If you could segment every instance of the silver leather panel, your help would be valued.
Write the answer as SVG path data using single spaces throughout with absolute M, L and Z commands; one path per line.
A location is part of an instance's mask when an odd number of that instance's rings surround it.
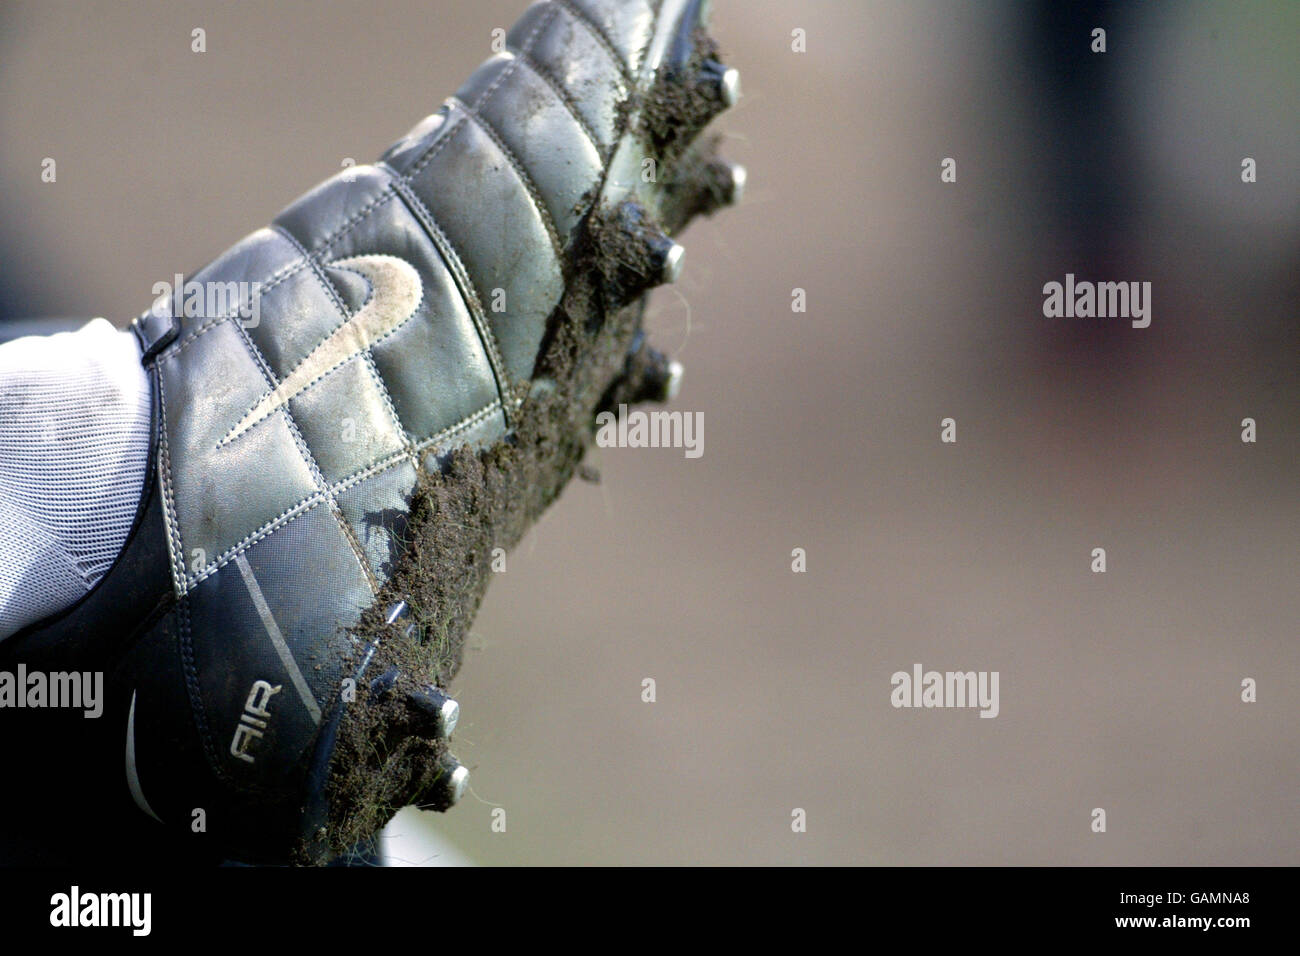
M 616 51 L 626 70 L 633 74 L 641 68 L 643 54 L 653 34 L 655 15 L 648 0 L 630 0 L 620 3 L 611 3 L 606 0 L 559 0 L 559 4 L 599 35 L 601 39 Z
M 409 182 L 433 221 L 440 224 L 449 242 L 458 250 L 476 296 L 494 333 L 512 385 L 530 378 L 546 323 L 563 293 L 563 278 L 549 214 L 514 162 L 482 124 L 453 102 L 442 137 L 432 153 L 415 168 Z
M 512 54 L 505 53 L 485 63 L 456 94 L 463 103 L 481 102 L 478 112 L 484 121 L 490 124 L 531 177 L 558 231 L 562 247 L 567 245 L 585 210 L 581 206 L 593 183 L 598 181 L 603 165 L 596 144 L 586 132 L 574 136 L 576 117 L 557 92 L 538 74 Z M 500 84 L 491 97 L 482 94 L 495 83 Z
M 527 66 L 553 80 L 558 88 L 564 90 L 584 126 L 600 144 L 602 156 L 608 159 L 617 138 L 618 105 L 627 94 L 629 84 L 608 48 L 601 44 L 594 33 L 569 12 L 551 2 L 534 4 L 507 35 L 508 49 L 523 60 Z
M 563 293 L 562 256 L 580 216 L 574 207 L 600 187 L 616 143 L 619 108 L 647 47 L 655 15 L 645 0 L 569 0 L 535 4 L 508 35 L 508 51 L 487 62 L 452 100 L 397 141 L 376 165 L 344 170 L 291 204 L 266 228 L 252 234 L 190 279 L 258 284 L 260 317 L 255 325 L 234 315 L 179 316 L 179 337 L 160 352 L 153 371 L 161 405 L 158 476 L 178 607 L 156 627 L 177 645 L 208 762 L 223 781 L 248 792 L 272 786 L 290 759 L 270 759 L 282 742 L 309 739 L 312 722 L 340 679 L 337 663 L 345 633 L 390 575 L 418 466 L 435 471 L 454 447 L 500 441 L 532 374 L 548 321 Z M 394 257 L 419 291 L 408 314 L 370 334 L 371 303 L 382 293 L 355 263 L 358 257 Z M 261 679 L 281 687 L 276 720 L 253 764 L 228 751 L 250 686 Z M 261 645 L 245 659 L 219 653 L 230 633 Z M 292 653 L 289 664 L 277 650 L 277 633 Z M 306 681 L 306 700 L 294 695 L 295 681 Z

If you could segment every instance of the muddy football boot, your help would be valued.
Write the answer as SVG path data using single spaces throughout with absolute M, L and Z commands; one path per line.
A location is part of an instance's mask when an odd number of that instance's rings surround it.
M 556 0 L 533 4 L 509 33 L 505 50 L 486 61 L 454 95 L 370 166 L 352 167 L 317 187 L 158 302 L 133 324 L 153 392 L 153 446 L 145 494 L 129 541 L 105 579 L 70 611 L 0 642 L 0 667 L 105 672 L 105 715 L 54 731 L 44 715 L 7 741 L 33 744 L 34 776 L 84 814 L 87 841 L 125 806 L 132 822 L 112 824 L 132 845 L 253 861 L 321 862 L 371 836 L 404 804 L 444 810 L 464 793 L 468 774 L 447 749 L 459 712 L 448 691 L 496 549 L 509 549 L 576 472 L 601 410 L 671 396 L 681 369 L 644 343 L 642 319 L 647 291 L 678 276 L 684 251 L 672 238 L 691 218 L 737 201 L 744 170 L 716 158 L 717 137 L 702 132 L 738 95 L 738 74 L 721 63 L 705 28 L 706 0 Z

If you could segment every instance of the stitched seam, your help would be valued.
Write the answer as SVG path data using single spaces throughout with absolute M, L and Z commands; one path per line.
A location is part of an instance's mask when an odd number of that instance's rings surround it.
M 474 108 L 480 107 L 490 99 L 505 80 L 515 70 L 517 63 L 513 58 L 504 69 L 500 71 L 493 81 L 479 96 L 475 101 Z M 523 51 L 530 52 L 538 37 L 541 33 L 555 18 L 555 12 L 553 9 L 548 15 L 543 17 L 527 36 L 522 46 Z
M 477 126 L 485 132 L 506 158 L 523 185 L 551 241 L 557 258 L 563 260 L 563 247 L 553 215 L 543 199 L 538 188 L 526 168 L 489 120 L 472 107 L 453 96 L 453 101 L 460 105 L 475 122 Z
M 427 448 L 444 442 L 458 433 L 472 428 L 501 409 L 500 403 L 495 401 L 463 419 L 458 423 L 416 444 L 417 451 L 422 451 Z
M 377 207 L 392 200 L 398 193 L 398 188 L 413 179 L 459 132 L 463 121 L 456 121 L 450 127 L 444 128 L 407 173 L 399 176 L 383 162 L 375 165 L 387 169 L 395 178 L 377 195 L 359 209 L 312 248 L 310 258 L 322 259 L 324 253 L 350 232 Z M 627 67 L 599 28 L 580 12 L 575 12 L 565 0 L 551 0 L 584 25 L 612 58 L 628 89 L 635 89 L 635 84 Z M 183 331 L 180 339 L 157 355 L 157 363 L 168 361 L 181 353 L 198 337 L 234 316 L 221 316 L 205 322 L 188 335 Z M 307 261 L 301 261 L 280 268 L 260 287 L 263 295 L 307 266 Z M 532 32 L 521 50 L 528 54 L 542 27 L 551 21 L 543 20 Z M 486 96 L 495 90 L 495 83 L 480 99 L 480 105 Z M 501 391 L 501 379 L 497 384 Z
M 603 27 L 599 24 L 585 11 L 578 7 L 569 0 L 550 0 L 555 4 L 566 11 L 573 19 L 582 24 L 587 31 L 610 56 L 629 87 L 635 87 L 629 64 L 624 60 L 611 39 L 606 33 Z
M 172 484 L 167 423 L 167 413 L 165 391 L 161 370 L 155 369 L 155 379 L 159 394 L 160 416 L 159 426 L 160 434 L 160 475 L 162 483 L 165 522 L 172 554 L 171 571 L 176 594 L 180 598 L 186 595 L 184 553 Z
M 378 595 L 381 585 L 377 576 L 371 567 L 368 556 L 355 530 L 336 499 L 333 495 L 328 495 L 327 500 L 331 513 L 359 563 L 369 586 L 373 594 Z
M 217 557 L 205 568 L 188 579 L 189 586 L 193 587 L 228 563 L 235 557 L 269 534 L 326 500 L 327 491 L 336 496 L 361 482 L 394 466 L 407 458 L 405 452 L 399 452 L 380 460 L 324 489 L 318 489 L 286 509 L 279 515 L 264 524 Z M 500 400 L 494 399 L 491 403 L 437 434 L 416 444 L 417 451 L 442 441 L 478 423 L 502 407 Z
M 286 510 L 222 554 L 209 566 L 194 576 L 193 584 L 197 584 L 255 543 L 324 501 L 327 492 L 319 489 Z M 501 408 L 500 402 L 496 400 L 454 425 L 421 442 L 415 446 L 418 451 L 446 440 L 459 432 L 474 426 Z M 335 494 L 341 493 L 367 479 L 401 463 L 405 458 L 404 453 L 396 453 L 340 481 L 328 489 Z
M 157 362 L 170 360 L 185 350 L 196 339 L 217 325 L 235 318 L 237 314 L 227 314 L 211 318 L 197 326 L 189 336 L 183 338 L 159 354 Z M 259 295 L 264 295 L 308 266 L 308 262 L 300 259 L 277 269 L 259 288 Z
M 338 331 L 350 318 L 344 305 L 326 276 L 320 264 L 313 262 L 312 272 L 325 287 L 332 300 L 346 318 L 328 333 L 326 338 Z M 251 432 L 252 428 L 286 406 L 279 406 L 268 411 L 250 423 L 240 435 L 231 437 L 239 423 L 233 426 L 218 443 L 217 448 L 224 447 Z M 309 382 L 290 399 L 301 394 L 359 356 L 349 355 L 323 371 Z M 374 340 L 360 355 L 369 357 L 369 348 L 385 340 L 398 332 L 410 321 L 423 305 L 425 298 L 423 284 L 420 299 L 411 315 L 400 325 Z M 273 387 L 259 396 L 252 407 L 274 393 L 274 389 L 278 382 L 273 381 Z M 300 360 L 288 374 L 290 375 L 307 362 L 311 353 Z M 373 294 L 373 286 L 369 292 L 363 306 L 369 302 Z
M 499 388 L 508 386 L 508 379 L 495 335 L 487 323 L 486 316 L 477 288 L 454 244 L 438 224 L 431 211 L 423 201 L 406 183 L 397 187 L 398 195 L 426 231 L 457 285 L 464 303 L 478 327 L 494 371 L 497 375 Z
M 284 411 L 291 435 L 297 447 L 319 488 L 324 488 L 327 484 L 315 461 L 314 456 L 297 426 L 290 409 L 287 404 L 276 411 Z M 242 325 L 237 325 L 241 340 L 259 368 L 265 380 L 270 384 L 273 392 L 278 382 L 264 355 Z
M 535 75 L 546 84 L 563 104 L 595 150 L 603 167 L 608 160 L 608 149 L 602 145 L 593 128 L 580 112 L 575 100 L 546 67 L 524 50 L 510 46 L 506 48 Z
M 311 380 L 296 394 L 291 399 L 299 396 L 355 359 L 369 359 L 369 352 L 364 352 L 357 355 L 352 355 L 336 363 Z M 270 417 L 287 406 L 281 405 L 267 412 L 249 424 L 243 433 L 232 438 L 230 431 L 216 446 L 220 448 L 237 441 L 250 431 L 257 424 Z M 399 330 L 394 330 L 378 338 L 371 344 L 379 344 Z M 272 392 L 268 392 L 259 397 L 259 402 Z M 235 431 L 232 426 L 231 432 Z
M 404 447 L 413 466 L 419 471 L 421 467 L 415 454 L 413 442 L 409 431 L 403 423 L 392 399 L 390 392 L 384 379 L 377 366 L 372 353 L 367 350 L 361 357 L 375 382 L 385 406 L 392 421 L 395 425 Z
M 519 402 L 507 403 L 507 395 L 513 394 L 511 382 L 503 360 L 495 333 L 488 321 L 476 288 L 457 250 L 437 223 L 428 207 L 409 185 L 412 180 L 465 126 L 465 118 L 457 118 L 441 142 L 430 148 L 405 176 L 400 177 L 390 185 L 407 205 L 408 209 L 421 223 L 451 271 L 478 331 L 494 374 L 503 414 L 508 428 L 513 425 L 513 409 Z M 512 61 L 494 80 L 475 101 L 475 108 L 487 103 L 517 64 Z M 543 18 L 530 32 L 523 45 L 525 51 L 530 51 L 542 30 L 553 18 Z M 551 232 L 558 252 L 558 241 L 552 225 Z
M 453 102 L 461 105 L 465 112 L 470 113 L 490 100 L 508 77 L 516 70 L 517 61 L 513 56 L 497 74 L 487 88 L 482 91 L 472 104 L 467 104 L 455 94 L 448 98 L 447 102 Z M 541 28 L 540 23 L 530 34 L 525 43 L 525 48 L 531 48 Z
M 309 269 L 323 285 L 333 301 L 338 305 L 342 318 L 320 341 L 327 339 L 347 323 L 349 316 L 332 286 L 324 277 L 322 267 L 303 248 L 296 238 L 281 226 L 277 225 L 273 228 L 293 245 L 303 257 L 301 269 Z M 271 388 L 261 394 L 249 409 L 256 407 L 257 403 L 274 393 L 278 381 L 269 369 L 269 364 L 258 360 L 264 367 L 264 376 L 270 380 Z M 305 386 L 303 392 L 351 360 L 352 356 L 348 357 L 325 370 Z M 244 433 L 248 433 L 253 427 L 270 417 L 282 408 L 288 406 L 286 401 L 285 405 L 270 410 L 249 424 Z M 218 443 L 218 449 L 231 442 L 231 436 L 237 426 L 233 426 Z M 290 376 L 310 358 L 310 352 L 299 360 L 286 376 Z M 362 305 L 368 304 L 373 295 L 373 287 L 368 285 L 367 295 Z
M 178 639 L 184 674 L 191 705 L 191 711 L 199 731 L 199 738 L 210 765 L 217 776 L 222 782 L 231 783 L 230 778 L 220 762 L 215 746 L 204 703 L 193 651 L 193 635 L 189 609 L 189 599 L 187 595 L 180 599 L 177 611 Z
M 387 188 L 385 194 L 372 201 L 356 213 L 327 241 L 317 246 L 318 250 L 323 251 L 332 247 L 340 238 L 357 225 L 366 214 L 381 202 L 392 198 L 398 194 L 395 190 L 402 189 L 401 197 L 410 207 L 412 200 L 427 214 L 423 218 L 416 209 L 412 208 L 412 212 L 433 238 L 433 232 L 442 235 L 421 200 L 407 189 L 405 177 L 397 177 Z M 228 551 L 201 572 L 191 575 L 185 573 L 183 550 L 179 536 L 178 521 L 173 517 L 171 523 L 176 545 L 176 554 L 173 559 L 173 581 L 178 590 L 178 594 L 184 594 L 187 587 L 193 587 L 231 559 L 233 555 L 240 552 L 244 546 L 251 545 L 265 535 L 256 532 Z M 504 370 L 504 364 L 497 348 L 494 335 L 489 328 L 485 328 L 485 320 L 476 315 L 471 304 L 470 311 L 496 377 L 499 398 L 492 404 L 500 409 L 509 427 L 511 418 L 505 398 L 507 392 L 503 390 L 502 382 L 507 381 Z M 310 261 L 316 258 L 315 254 L 288 267 L 282 267 L 279 275 L 262 288 L 263 292 L 296 274 L 310 265 Z M 181 343 L 172 351 L 160 357 L 160 360 L 172 358 L 194 341 L 197 336 L 230 319 L 235 316 L 223 316 L 205 323 L 203 327 L 190 338 Z M 461 266 L 461 276 L 457 276 L 452 268 L 453 279 L 466 284 L 462 288 L 462 296 L 465 297 L 467 288 L 477 303 L 477 297 L 463 267 L 453 252 L 453 258 L 456 264 Z M 263 531 L 270 530 L 272 525 L 309 501 L 313 502 L 312 506 L 325 498 L 321 495 L 314 493 L 303 501 L 287 510 L 276 520 L 264 527 Z M 440 139 L 440 145 L 431 148 L 424 162 L 430 161 L 441 146 L 445 145 L 455 131 Z M 446 249 L 438 248 L 449 268 L 453 260 L 448 258 L 448 253 L 452 251 L 448 240 Z M 295 434 L 295 440 L 301 443 L 301 436 L 290 417 L 290 424 Z M 169 477 L 164 486 L 168 496 L 172 495 Z M 174 497 L 164 501 L 174 513 Z M 247 331 L 238 325 L 242 337 L 247 339 Z M 405 453 L 388 462 L 389 466 L 402 458 Z M 169 476 L 171 471 L 168 457 L 168 464 L 163 472 Z M 351 484 L 337 486 L 335 490 L 340 491 Z M 165 437 L 164 433 L 164 457 L 167 457 Z M 310 466 L 319 475 L 313 461 Z M 255 358 L 260 354 L 254 345 Z M 325 484 L 322 475 L 320 483 Z M 435 247 L 439 247 L 435 238 Z M 362 563 L 363 571 L 367 567 Z M 368 580 L 372 579 L 368 573 Z
M 385 168 L 393 178 L 385 188 L 313 247 L 307 259 L 322 260 L 326 252 L 355 228 L 379 206 L 392 200 L 400 188 L 414 179 L 459 133 L 463 126 L 463 119 L 458 119 L 443 129 L 407 173 L 399 175 L 386 164 L 377 162 L 376 168 Z M 203 323 L 188 338 L 182 330 L 182 338 L 161 352 L 157 358 L 158 362 L 167 361 L 179 354 L 198 337 L 234 316 L 220 316 Z M 299 261 L 291 265 L 282 267 L 261 286 L 260 294 L 264 295 L 309 265 L 307 261 Z M 529 51 L 548 20 L 542 20 L 529 35 L 523 47 L 525 52 Z M 478 99 L 478 105 L 484 103 L 495 91 L 504 77 L 500 75 Z M 288 235 L 286 230 L 279 228 L 280 235 Z M 301 243 L 294 241 L 293 245 L 301 250 Z
M 425 299 L 425 290 L 422 282 L 420 300 L 411 316 L 395 329 L 381 337 L 365 349 L 361 355 L 376 384 L 382 399 L 400 438 L 410 454 L 413 466 L 419 469 L 419 463 L 415 457 L 411 438 L 396 409 L 385 381 L 380 373 L 374 360 L 372 349 L 374 344 L 381 342 L 401 329 L 417 314 L 424 305 Z M 348 316 L 348 310 L 333 284 L 325 273 L 323 265 L 318 264 L 314 269 L 330 297 L 342 315 Z M 290 240 L 301 247 L 296 238 L 282 227 L 278 227 Z
M 323 258 L 323 253 L 333 247 L 341 239 L 355 228 L 359 223 L 370 215 L 375 208 L 388 202 L 393 198 L 393 189 L 394 183 L 390 182 L 383 191 L 362 207 L 334 231 L 321 239 L 311 250 L 313 256 L 317 258 Z M 429 150 L 435 147 L 432 143 Z
M 299 429 L 288 402 L 282 408 L 296 444 L 311 472 L 313 480 L 319 488 L 325 491 L 330 513 L 344 535 L 373 593 L 378 593 L 379 583 L 355 534 L 337 501 L 329 489 L 329 484 L 320 470 L 309 445 Z M 254 355 L 273 388 L 279 383 L 265 358 L 242 325 L 238 325 L 246 345 L 254 350 Z
M 303 258 L 304 268 L 309 268 L 316 277 L 328 296 L 335 305 L 341 317 L 340 322 L 323 337 L 322 341 L 347 324 L 352 315 L 345 305 L 333 284 L 324 271 L 325 267 L 323 263 L 306 250 L 300 241 L 282 225 L 276 224 L 273 228 L 295 247 Z M 373 297 L 374 287 L 367 279 L 367 293 L 361 307 L 369 303 Z M 308 352 L 288 374 L 292 375 L 310 357 Z M 375 257 L 398 258 L 375 253 Z
M 375 382 L 388 413 L 412 465 L 418 472 L 422 469 L 413 447 L 412 440 L 396 409 L 387 386 L 375 363 L 372 351 L 373 345 L 382 341 L 402 328 L 420 311 L 425 301 L 425 290 L 422 282 L 420 300 L 412 314 L 400 325 L 371 344 L 360 355 Z M 350 316 L 347 307 L 325 271 L 323 264 L 314 263 L 313 270 L 346 323 Z M 282 226 L 276 225 L 277 229 L 306 256 L 310 257 L 294 235 Z M 366 303 L 373 297 L 373 288 L 371 284 Z M 350 529 L 354 535 L 356 529 Z
M 244 431 L 238 436 L 232 437 L 234 425 L 218 443 L 216 447 L 220 449 L 232 444 L 249 433 L 257 425 L 281 411 L 287 410 L 287 402 L 271 409 L 250 423 Z M 327 369 L 304 386 L 302 390 L 290 398 L 295 398 L 335 372 L 357 356 L 350 356 Z M 263 393 L 257 400 L 259 402 L 274 392 L 273 388 L 270 392 Z
M 411 168 L 409 172 L 403 175 L 397 175 L 395 170 L 391 171 L 395 177 L 394 182 L 390 184 L 390 188 L 395 188 L 402 184 L 406 184 L 412 181 L 462 130 L 464 121 L 458 118 L 453 121 L 446 128 L 445 134 L 423 154 L 420 158 Z M 388 165 L 381 160 L 380 165 L 391 170 Z M 449 113 L 447 118 L 451 120 Z
M 654 71 L 646 66 L 647 55 L 662 25 L 658 21 L 661 12 L 661 8 L 654 8 L 655 25 L 638 53 L 638 61 L 641 65 L 640 72 L 644 74 L 646 88 L 651 85 Z M 632 121 L 635 111 L 629 108 L 623 111 L 623 119 L 621 123 L 616 123 L 615 143 L 611 151 L 611 163 L 625 137 L 631 135 Z M 632 100 L 641 85 L 638 78 L 633 78 L 630 73 L 625 76 L 628 86 L 628 90 L 623 101 L 635 107 L 637 105 Z M 609 182 L 610 170 L 608 166 L 603 170 L 597 186 L 597 203 L 603 201 Z M 561 2 L 561 0 L 552 0 L 552 2 Z
M 177 612 L 178 638 L 183 673 L 191 702 L 191 712 L 197 726 L 198 736 L 210 766 L 219 780 L 242 791 L 252 793 L 271 793 L 267 787 L 236 781 L 223 765 L 215 744 L 215 738 L 210 726 L 198 676 L 198 671 L 193 656 L 193 631 L 189 608 L 189 597 L 184 597 L 179 603 Z
M 347 520 L 329 489 L 329 485 L 319 467 L 309 446 L 297 425 L 288 402 L 279 409 L 283 411 L 293 439 L 318 488 L 325 491 L 330 513 L 345 536 L 367 582 L 376 594 L 379 589 L 378 581 L 355 537 L 347 526 Z M 236 323 L 241 339 L 249 350 L 273 390 L 278 382 L 265 357 L 242 324 Z
M 494 331 L 490 327 L 475 285 L 452 243 L 435 221 L 431 212 L 419 197 L 404 183 L 397 186 L 398 195 L 407 205 L 411 213 L 423 227 L 444 261 L 459 289 L 486 353 L 496 381 L 498 394 L 503 402 L 511 387 L 510 382 Z
M 233 559 L 272 533 L 308 511 L 327 501 L 327 493 L 319 489 L 289 508 L 280 515 L 224 552 L 208 566 L 192 576 L 191 587 L 195 586 L 229 563 Z M 360 473 L 352 481 L 334 486 L 335 492 L 341 492 L 369 476 L 368 472 L 379 473 L 404 460 L 404 454 L 395 454 Z

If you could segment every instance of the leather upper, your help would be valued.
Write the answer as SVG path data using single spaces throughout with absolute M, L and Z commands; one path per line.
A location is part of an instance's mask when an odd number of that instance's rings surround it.
M 462 443 L 491 443 L 504 435 L 529 383 L 546 328 L 564 290 L 566 250 L 619 145 L 619 105 L 631 92 L 653 34 L 659 5 L 639 0 L 559 0 L 534 4 L 508 34 L 506 49 L 483 64 L 444 106 L 392 146 L 376 164 L 347 169 L 309 192 L 188 279 L 185 287 L 222 288 L 229 307 L 214 315 L 163 299 L 136 323 L 157 401 L 154 474 L 144 507 L 165 538 L 166 568 L 157 602 L 138 598 L 141 612 L 155 611 L 118 669 L 119 694 L 131 700 L 136 804 L 166 822 L 185 822 L 196 807 L 205 807 L 209 827 L 263 846 L 275 805 L 288 820 L 296 809 L 282 800 L 300 782 L 320 725 L 339 690 L 348 628 L 374 600 L 401 548 L 400 531 L 420 466 L 435 469 L 437 456 Z M 377 316 L 370 304 L 382 294 L 410 314 Z M 120 561 L 158 546 L 137 535 Z M 93 628 L 94 622 L 74 615 L 64 628 Z

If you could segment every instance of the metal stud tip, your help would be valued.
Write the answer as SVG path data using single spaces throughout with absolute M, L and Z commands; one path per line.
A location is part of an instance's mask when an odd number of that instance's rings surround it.
M 725 69 L 721 82 L 721 97 L 724 104 L 729 108 L 734 106 L 741 96 L 741 88 L 740 73 L 735 67 Z
M 459 704 L 436 688 L 431 687 L 424 691 L 412 691 L 407 694 L 406 699 L 408 710 L 412 718 L 412 729 L 419 735 L 429 739 L 446 738 L 453 732 L 459 717 Z
M 448 697 L 440 709 L 440 714 L 443 736 L 448 737 L 453 733 L 458 722 L 460 709 L 457 701 Z
M 728 67 L 715 60 L 706 60 L 701 69 L 701 82 L 711 85 L 716 89 L 716 94 L 725 109 L 735 105 L 741 94 L 740 72 L 735 67 Z
M 460 801 L 466 792 L 470 775 L 468 769 L 462 765 L 458 765 L 451 773 L 448 779 L 447 788 L 450 803 L 454 805 Z
M 678 280 L 681 274 L 686 250 L 682 245 L 672 241 L 670 245 L 664 253 L 661 262 L 661 281 L 666 284 L 673 284 Z
M 670 401 L 676 398 L 680 390 L 682 378 L 684 374 L 684 366 L 679 362 L 674 360 L 669 363 L 665 389 L 666 399 Z
M 742 201 L 747 181 L 747 170 L 743 165 L 737 164 L 732 164 L 730 168 L 731 179 L 730 203 L 734 205 L 738 204 Z

